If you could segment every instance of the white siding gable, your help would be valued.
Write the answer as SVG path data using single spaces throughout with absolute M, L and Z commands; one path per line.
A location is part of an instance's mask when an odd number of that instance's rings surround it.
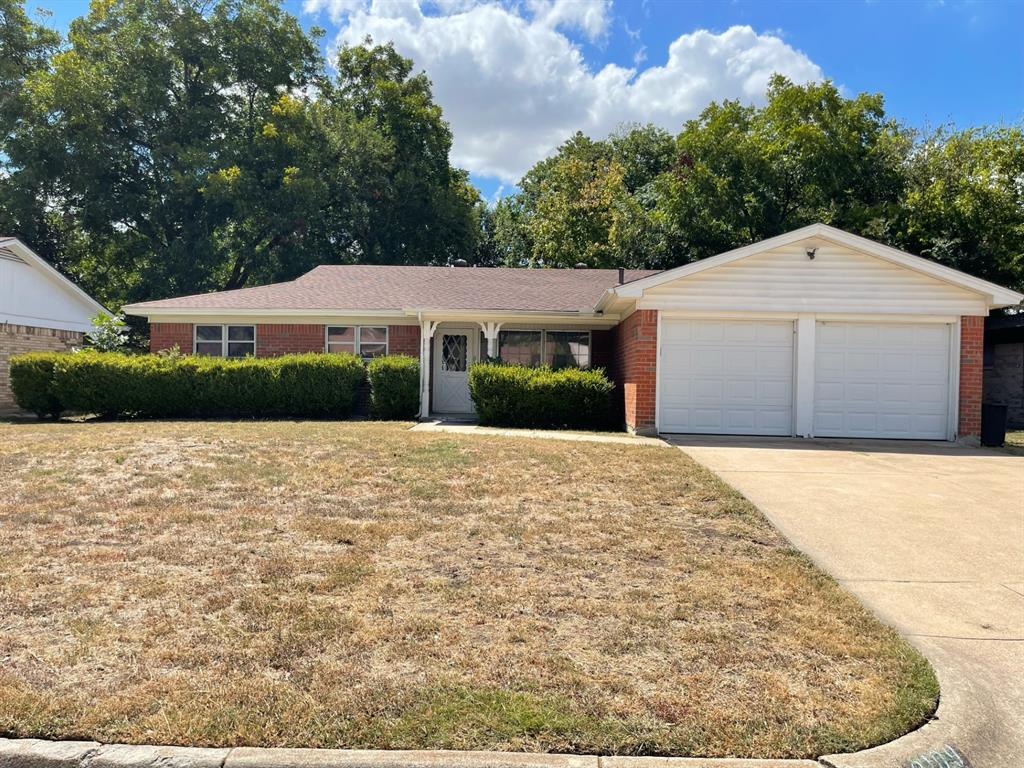
M 99 311 L 98 306 L 87 300 L 81 293 L 62 277 L 51 274 L 48 268 L 36 266 L 10 249 L 0 247 L 0 323 L 79 331 L 88 331 L 92 328 L 91 319 Z
M 637 307 L 648 309 L 723 310 L 734 311 L 910 314 L 988 315 L 988 302 L 983 295 L 837 243 L 814 238 L 761 252 L 645 289 Z M 807 247 L 818 247 L 813 261 L 806 254 Z

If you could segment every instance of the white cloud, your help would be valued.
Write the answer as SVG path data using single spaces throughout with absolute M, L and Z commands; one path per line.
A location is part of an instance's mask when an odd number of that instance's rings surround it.
M 338 23 L 337 45 L 358 43 L 368 34 L 381 43 L 389 40 L 432 79 L 435 96 L 454 132 L 453 162 L 476 173 L 512 183 L 578 129 L 598 138 L 624 122 L 654 123 L 675 132 L 710 101 L 734 97 L 752 103 L 763 102 L 767 81 L 776 71 L 798 82 L 822 79 L 822 70 L 806 56 L 783 41 L 778 34 L 759 34 L 747 26 L 735 26 L 719 34 L 701 30 L 682 35 L 670 44 L 664 64 L 630 68 L 609 64 L 594 72 L 564 30 L 574 28 L 593 39 L 608 32 L 610 12 L 608 3 L 573 0 L 530 0 L 526 8 L 460 0 L 435 0 L 426 14 L 417 0 L 375 0 L 371 5 L 355 0 L 306 0 L 307 11 L 327 11 Z
M 607 31 L 610 17 L 611 0 L 528 0 L 527 6 L 532 13 L 533 23 L 553 28 L 578 29 L 586 34 L 590 40 L 595 40 Z

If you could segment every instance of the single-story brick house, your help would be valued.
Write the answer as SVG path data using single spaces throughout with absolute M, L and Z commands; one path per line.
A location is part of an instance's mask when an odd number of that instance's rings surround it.
M 667 271 L 577 270 L 344 265 L 321 266 L 291 282 L 135 304 L 124 311 L 149 318 L 153 351 L 176 346 L 187 352 L 233 356 L 315 351 L 354 351 L 367 358 L 390 352 L 418 356 L 422 364 L 421 415 L 472 413 L 466 367 L 486 354 L 523 363 L 605 367 L 620 387 L 624 424 L 636 432 L 865 437 L 950 440 L 979 434 L 984 320 L 990 309 L 1021 303 L 1021 294 L 829 226 L 818 224 Z
M 9 360 L 12 355 L 32 351 L 63 351 L 84 343 L 84 333 L 92 328 L 91 318 L 106 310 L 77 286 L 61 274 L 17 238 L 0 236 L 0 413 L 7 414 L 17 412 L 9 382 Z

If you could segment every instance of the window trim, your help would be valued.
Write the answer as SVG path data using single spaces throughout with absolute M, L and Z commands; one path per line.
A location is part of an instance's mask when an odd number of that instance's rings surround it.
M 220 327 L 222 337 L 220 341 L 221 347 L 221 352 L 219 357 L 223 359 L 240 359 L 240 358 L 228 358 L 228 329 L 231 327 L 242 327 L 251 328 L 253 336 L 252 343 L 252 357 L 256 357 L 257 353 L 257 325 L 245 323 L 230 323 L 226 324 L 210 323 L 193 323 L 193 347 L 192 354 L 197 356 L 198 333 L 198 327 Z M 236 341 L 233 343 L 251 343 L 247 341 L 241 342 Z M 217 342 L 209 341 L 202 342 L 210 344 Z
M 588 363 L 586 367 L 579 370 L 590 370 L 593 366 L 593 331 L 589 328 L 582 329 L 568 328 L 545 328 L 505 327 L 500 329 L 496 343 L 496 351 L 499 359 L 501 359 L 501 333 L 510 332 L 532 332 L 541 334 L 540 365 L 546 365 L 547 337 L 549 332 L 554 333 L 587 333 Z
M 361 328 L 372 328 L 383 329 L 385 333 L 384 344 L 385 348 L 383 357 L 390 355 L 390 326 L 386 325 L 366 324 L 324 324 L 324 353 L 331 353 L 329 346 L 329 330 L 332 328 L 353 328 L 353 353 L 365 361 L 367 360 L 361 353 Z M 381 342 L 371 342 L 378 345 Z

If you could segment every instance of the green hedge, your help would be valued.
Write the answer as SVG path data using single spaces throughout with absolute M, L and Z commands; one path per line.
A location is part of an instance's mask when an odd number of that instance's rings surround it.
M 389 420 L 403 420 L 414 419 L 418 415 L 420 403 L 420 367 L 417 359 L 407 355 L 390 355 L 372 360 L 367 367 L 370 389 L 370 414 L 373 418 Z
M 360 358 L 351 354 L 330 355 L 315 353 L 268 358 L 227 359 L 192 356 L 129 355 L 109 352 L 80 351 L 56 356 L 52 364 L 53 376 L 49 386 L 63 410 L 114 417 L 272 417 L 276 416 L 345 417 L 351 413 L 366 371 Z
M 56 361 L 68 354 L 61 352 L 31 352 L 11 357 L 9 366 L 10 384 L 16 402 L 22 409 L 35 413 L 39 418 L 58 417 L 64 409 L 54 390 L 54 366 Z
M 548 367 L 530 367 L 492 362 L 483 362 L 472 365 L 469 372 L 469 386 L 478 417 L 482 424 L 518 427 L 570 427 L 596 429 L 610 428 L 613 424 L 611 404 L 614 386 L 601 369 L 585 370 L 570 368 L 554 370 Z

